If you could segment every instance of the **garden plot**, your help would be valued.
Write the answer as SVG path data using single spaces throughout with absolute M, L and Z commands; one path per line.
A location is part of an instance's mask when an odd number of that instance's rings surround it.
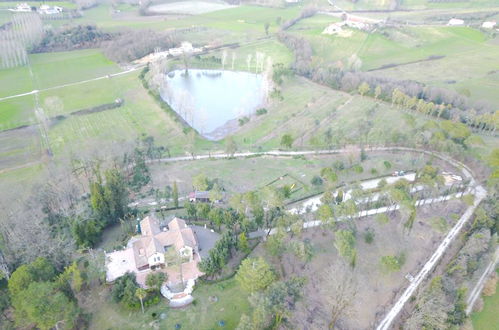
M 195 15 L 207 13 L 211 12 L 235 7 L 226 3 L 222 1 L 212 0 L 214 1 L 184 1 L 172 2 L 154 5 L 147 7 L 149 11 L 156 14 L 178 14 Z

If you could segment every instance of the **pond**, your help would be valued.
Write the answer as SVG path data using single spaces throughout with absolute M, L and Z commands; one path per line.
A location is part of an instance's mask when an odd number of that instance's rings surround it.
M 162 87 L 161 96 L 187 123 L 205 137 L 212 140 L 219 140 L 235 131 L 238 127 L 238 118 L 251 115 L 264 104 L 267 92 L 265 80 L 262 75 L 245 72 L 239 72 L 216 70 L 210 70 L 190 69 L 187 74 L 182 70 L 171 71 L 166 77 L 166 84 Z

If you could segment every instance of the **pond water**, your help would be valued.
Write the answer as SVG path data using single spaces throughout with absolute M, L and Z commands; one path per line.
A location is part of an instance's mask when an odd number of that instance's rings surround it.
M 186 76 L 184 69 L 170 72 L 166 77 L 166 84 L 162 87 L 161 96 L 187 123 L 205 137 L 214 140 L 220 139 L 233 132 L 238 127 L 236 119 L 253 114 L 265 102 L 266 90 L 263 75 L 241 72 L 191 69 Z

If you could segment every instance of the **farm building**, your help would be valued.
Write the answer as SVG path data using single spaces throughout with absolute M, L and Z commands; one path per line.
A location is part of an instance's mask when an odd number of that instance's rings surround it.
M 171 56 L 178 56 L 183 54 L 198 53 L 202 52 L 202 48 L 194 48 L 192 44 L 189 42 L 185 41 L 183 42 L 182 42 L 180 47 L 176 48 L 172 48 L 168 51 Z
M 208 191 L 194 191 L 189 194 L 189 201 L 192 202 L 210 202 L 209 193 Z
M 493 29 L 496 25 L 497 23 L 494 21 L 487 21 L 482 23 L 481 27 L 487 29 Z
M 63 12 L 63 8 L 58 6 L 55 6 L 51 7 L 47 5 L 41 5 L 39 8 L 39 13 L 48 15 L 57 14 Z
M 17 5 L 16 8 L 12 9 L 8 9 L 9 11 L 16 12 L 31 12 L 32 10 L 32 8 L 26 3 L 21 3 Z
M 449 26 L 460 26 L 464 25 L 464 20 L 460 19 L 452 18 L 452 20 L 451 18 L 447 24 Z

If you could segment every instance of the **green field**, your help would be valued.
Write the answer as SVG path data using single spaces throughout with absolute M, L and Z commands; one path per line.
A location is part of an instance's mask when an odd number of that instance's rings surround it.
M 244 313 L 248 314 L 250 308 L 247 297 L 247 293 L 243 292 L 234 279 L 231 279 L 214 284 L 197 284 L 193 294 L 196 303 L 181 309 L 170 309 L 165 298 L 157 305 L 147 308 L 145 314 L 140 311 L 128 311 L 108 301 L 100 292 L 96 292 L 88 309 L 94 313 L 90 325 L 90 329 L 138 329 L 147 324 L 155 323 L 161 329 L 174 329 L 176 324 L 180 324 L 182 329 L 196 329 L 205 330 L 219 328 L 218 321 L 225 321 L 225 329 L 234 329 L 239 322 L 240 316 Z M 162 312 L 166 314 L 165 320 L 160 320 L 159 316 Z M 219 299 L 215 302 L 210 301 L 209 296 L 214 296 Z M 152 318 L 152 313 L 156 313 L 156 318 Z

